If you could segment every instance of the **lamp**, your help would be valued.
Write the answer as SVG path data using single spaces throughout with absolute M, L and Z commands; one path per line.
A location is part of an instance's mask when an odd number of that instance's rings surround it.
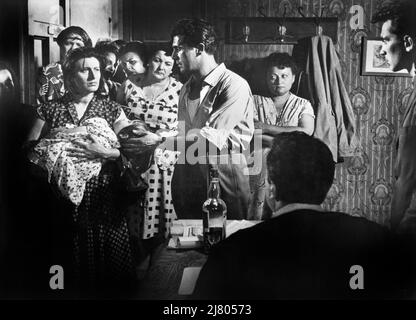
M 248 42 L 250 33 L 250 28 L 246 23 L 243 27 L 243 40 L 246 44 Z

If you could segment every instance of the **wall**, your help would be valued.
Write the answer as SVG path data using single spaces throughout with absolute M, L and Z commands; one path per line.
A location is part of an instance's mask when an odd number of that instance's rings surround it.
M 70 25 L 78 25 L 85 29 L 91 38 L 94 45 L 99 38 L 111 38 L 112 32 L 112 26 L 109 20 L 112 14 L 112 0 L 70 0 Z
M 268 16 L 281 16 L 286 3 L 290 17 L 300 16 L 296 8 L 301 5 L 306 16 L 312 16 L 319 13 L 323 5 L 325 16 L 338 16 L 338 41 L 336 45 L 340 55 L 340 61 L 343 72 L 345 84 L 353 105 L 357 126 L 360 136 L 359 156 L 346 159 L 344 163 L 337 164 L 335 180 L 324 205 L 329 209 L 346 212 L 352 215 L 363 216 L 378 223 L 388 225 L 390 216 L 390 209 L 394 180 L 393 169 L 395 158 L 395 146 L 394 137 L 404 113 L 403 104 L 407 99 L 411 89 L 411 78 L 398 77 L 360 76 L 361 36 L 375 37 L 379 35 L 381 25 L 370 24 L 372 15 L 383 1 L 379 0 L 323 0 L 319 1 L 313 0 L 209 0 L 208 5 L 208 19 L 216 22 L 223 37 L 224 24 L 221 18 L 229 16 L 259 16 L 257 9 L 260 5 L 265 8 Z M 222 44 L 218 53 L 218 59 L 232 65 L 244 58 L 254 58 L 263 57 L 274 51 L 292 52 L 292 45 L 232 45 Z M 354 31 L 349 22 L 355 16 L 348 12 L 353 5 L 360 5 L 364 10 L 364 24 Z

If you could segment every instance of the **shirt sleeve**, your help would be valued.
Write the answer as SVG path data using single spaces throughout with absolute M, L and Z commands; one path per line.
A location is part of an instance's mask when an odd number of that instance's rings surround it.
M 36 101 L 37 105 L 48 102 L 46 96 L 48 91 L 49 85 L 49 81 L 45 73 L 45 68 L 42 68 L 42 70 L 39 75 L 36 82 Z
M 45 103 L 41 103 L 37 108 L 36 111 L 38 118 L 39 118 L 44 121 L 46 121 L 49 119 L 50 113 L 50 109 L 49 104 Z
M 396 162 L 396 171 L 397 179 L 395 183 L 395 189 L 392 202 L 392 209 L 391 213 L 392 217 L 392 223 L 398 223 L 404 215 L 405 211 L 409 207 L 414 190 L 415 192 L 416 182 L 416 126 L 410 126 L 399 129 L 402 131 L 399 138 L 399 144 Z
M 256 121 L 260 121 L 259 118 L 260 99 L 260 97 L 256 95 L 254 95 L 253 98 L 254 105 L 253 106 L 253 120 Z
M 305 100 L 301 111 L 299 114 L 299 120 L 301 119 L 303 115 L 309 115 L 315 118 L 315 116 L 313 108 L 311 104 L 308 100 Z
M 232 149 L 245 150 L 248 148 L 254 132 L 254 103 L 250 88 L 247 82 L 241 78 L 229 78 L 223 83 L 223 87 L 216 98 L 219 103 L 210 117 L 206 127 L 201 130 L 201 135 L 212 143 L 221 150 L 227 146 Z

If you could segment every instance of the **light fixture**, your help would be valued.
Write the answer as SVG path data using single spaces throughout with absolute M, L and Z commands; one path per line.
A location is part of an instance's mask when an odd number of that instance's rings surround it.
M 242 33 L 243 31 L 243 41 L 246 43 L 248 43 L 249 39 L 250 32 L 250 28 L 246 23 L 243 27 Z

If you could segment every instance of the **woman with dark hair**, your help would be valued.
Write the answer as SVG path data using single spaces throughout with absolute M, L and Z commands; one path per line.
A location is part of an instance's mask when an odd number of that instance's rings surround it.
M 159 46 L 154 48 L 146 62 L 146 71 L 144 75 L 140 75 L 140 79 L 132 78 L 127 79 L 123 87 L 118 92 L 119 101 L 127 105 L 124 109 L 129 120 L 141 120 L 148 126 L 150 131 L 162 137 L 177 136 L 178 123 L 177 118 L 179 94 L 182 84 L 170 76 L 174 65 L 174 59 L 167 53 L 168 49 Z M 171 222 L 177 217 L 172 202 L 171 182 L 174 168 L 179 152 L 164 150 L 156 148 L 151 166 L 143 175 L 148 187 L 144 199 L 140 205 L 141 210 L 132 217 L 132 231 L 135 236 L 144 239 L 164 239 L 169 234 Z
M 135 85 L 139 84 L 143 76 L 146 71 L 145 64 L 147 60 L 147 49 L 144 43 L 137 41 L 129 42 L 120 48 L 119 56 L 121 65 L 127 77 L 118 90 L 117 97 L 116 101 L 121 104 L 126 105 L 126 87 L 131 84 Z
M 120 86 L 122 84 L 114 80 L 118 68 L 119 62 L 119 49 L 117 45 L 109 41 L 101 42 L 96 44 L 95 49 L 103 56 L 105 64 L 104 67 L 103 77 L 105 81 L 105 89 L 110 98 L 115 101 L 116 99 L 118 89 Z
M 127 44 L 128 42 L 124 40 L 120 39 L 110 42 L 112 43 L 111 44 L 115 46 L 117 48 L 118 52 L 118 62 L 116 70 L 114 75 L 112 78 L 112 80 L 116 82 L 121 84 L 122 83 L 126 80 L 127 76 L 120 63 L 120 52 L 121 48 Z
M 91 134 L 89 142 L 81 141 L 72 141 L 78 146 L 65 149 L 68 157 L 81 160 L 85 159 L 96 160 L 102 163 L 102 168 L 98 175 L 87 181 L 82 202 L 78 206 L 61 199 L 63 212 L 66 207 L 72 216 L 65 218 L 73 221 L 70 226 L 63 226 L 72 231 L 73 256 L 75 265 L 75 273 L 79 277 L 81 290 L 114 290 L 113 286 L 122 287 L 130 284 L 133 277 L 133 269 L 126 220 L 123 215 L 122 204 L 117 197 L 119 171 L 116 161 L 120 156 L 120 151 L 116 148 L 106 148 L 95 138 Z M 40 105 L 37 110 L 38 117 L 30 135 L 29 139 L 37 142 L 46 125 L 46 134 L 52 130 L 67 132 L 65 125 L 70 124 L 77 126 L 87 125 L 87 121 L 97 117 L 105 120 L 117 134 L 117 128 L 122 128 L 130 124 L 125 115 L 120 105 L 97 94 L 103 83 L 101 58 L 93 48 L 79 48 L 71 51 L 63 63 L 63 79 L 68 92 L 60 100 Z
M 255 130 L 254 135 L 260 135 L 262 139 L 266 144 L 274 138 L 278 133 L 287 132 L 300 131 L 309 135 L 313 134 L 315 126 L 314 121 L 315 117 L 313 108 L 311 104 L 308 100 L 301 98 L 290 92 L 296 76 L 297 71 L 297 67 L 293 58 L 288 53 L 272 53 L 267 58 L 266 81 L 269 92 L 268 96 L 253 95 L 255 104 L 254 117 Z M 250 219 L 258 219 L 265 218 L 264 212 L 267 183 L 267 178 L 266 157 L 271 148 L 262 148 L 264 149 L 254 151 L 262 160 L 261 173 L 255 176 L 251 176 L 252 198 L 249 210 Z
M 92 42 L 85 30 L 77 26 L 71 26 L 61 31 L 56 40 L 60 48 L 60 62 L 52 63 L 43 68 L 41 73 L 37 81 L 37 93 L 36 91 L 37 104 L 45 103 L 56 100 L 65 94 L 65 89 L 62 71 L 62 63 L 70 51 L 76 48 L 83 47 L 92 47 Z

